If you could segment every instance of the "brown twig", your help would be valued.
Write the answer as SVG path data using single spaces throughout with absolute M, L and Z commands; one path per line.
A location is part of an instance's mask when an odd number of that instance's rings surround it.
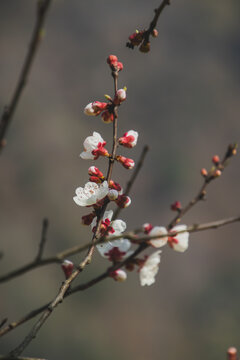
M 22 357 L 16 357 L 12 358 L 14 357 L 4 356 L 0 356 L 0 360 L 47 360 L 45 359 L 36 358 Z
M 156 27 L 159 17 L 162 12 L 167 5 L 170 5 L 170 0 L 163 0 L 157 9 L 153 10 L 155 11 L 155 15 L 149 26 L 149 28 L 145 31 L 144 38 L 146 42 L 149 42 L 149 39 L 150 35 L 155 27 Z
M 233 152 L 237 149 L 237 144 L 230 144 L 228 147 L 226 152 L 223 158 L 219 163 L 219 164 L 212 168 L 204 178 L 204 182 L 199 191 L 197 195 L 184 207 L 178 211 L 178 213 L 168 225 L 168 229 L 170 229 L 174 226 L 181 221 L 182 217 L 194 206 L 200 201 L 205 199 L 206 195 L 206 191 L 207 187 L 211 182 L 219 177 L 217 171 L 223 172 L 227 165 L 228 165 L 228 161 L 230 157 L 232 157 L 235 153 Z
M 5 136 L 8 128 L 13 117 L 14 113 L 19 101 L 20 97 L 27 82 L 31 67 L 42 37 L 43 28 L 45 19 L 51 0 L 38 0 L 37 6 L 37 10 L 36 21 L 33 32 L 29 48 L 17 84 L 10 103 L 4 110 L 0 122 L 0 152 L 6 144 Z
M 43 220 L 42 227 L 41 240 L 39 246 L 39 250 L 37 255 L 35 261 L 38 262 L 41 260 L 43 253 L 45 244 L 46 244 L 47 237 L 46 237 L 49 224 L 49 222 L 47 218 L 44 218 Z
M 147 241 L 168 236 L 173 236 L 176 234 L 170 233 L 162 235 L 152 236 L 144 236 L 136 238 L 136 236 L 132 233 L 126 233 L 118 236 L 107 237 L 104 241 L 112 241 L 123 237 L 133 241 L 139 245 L 133 254 L 122 262 L 115 265 L 107 270 L 107 271 L 88 282 L 87 283 L 78 285 L 74 287 L 67 292 L 64 293 L 63 297 L 65 298 L 74 293 L 85 290 L 100 282 L 108 277 L 110 272 L 119 268 L 125 265 L 128 261 L 132 259 L 148 247 Z M 240 221 L 240 216 L 202 224 L 194 224 L 190 226 L 185 230 L 180 231 L 177 233 L 190 232 L 197 232 L 210 229 L 214 229 L 236 222 Z M 51 311 L 52 305 L 51 303 L 48 303 L 43 306 L 37 309 L 32 311 L 23 317 L 19 320 L 11 323 L 6 326 L 0 330 L 0 337 L 4 335 L 17 327 L 33 318 L 38 315 L 44 311 Z M 100 243 L 103 238 L 95 242 Z M 90 244 L 85 245 L 89 246 Z
M 149 146 L 147 145 L 145 145 L 143 149 L 138 162 L 131 177 L 127 183 L 126 188 L 124 191 L 125 196 L 129 195 L 131 189 L 142 167 L 147 153 L 149 150 Z M 122 209 L 119 207 L 118 206 L 114 212 L 112 220 L 116 219 Z

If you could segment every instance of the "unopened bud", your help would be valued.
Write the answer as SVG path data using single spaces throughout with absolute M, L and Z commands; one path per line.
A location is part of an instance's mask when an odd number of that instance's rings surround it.
M 135 164 L 134 160 L 125 157 L 120 155 L 121 156 L 117 156 L 116 158 L 118 162 L 119 161 L 126 169 L 131 169 L 133 168 Z
M 228 360 L 237 360 L 237 349 L 234 347 L 230 347 L 227 352 L 228 358 Z
M 203 177 L 207 177 L 208 175 L 208 173 L 206 169 L 204 168 L 201 169 L 201 174 Z
M 119 195 L 117 199 L 116 201 L 115 199 L 116 204 L 121 208 L 125 208 L 129 206 L 131 204 L 131 200 L 129 196 L 121 195 Z
M 117 269 L 119 270 L 116 270 L 112 272 L 109 274 L 111 278 L 112 277 L 115 281 L 121 282 L 123 282 L 127 279 L 127 275 L 125 271 L 121 269 Z
M 61 265 L 63 271 L 65 275 L 66 279 L 68 279 L 71 275 L 73 271 L 74 265 L 71 261 L 67 260 L 64 260 Z
M 219 170 L 219 169 L 214 172 L 214 177 L 218 177 L 221 176 L 222 173 L 221 170 Z
M 157 29 L 153 29 L 151 33 L 151 34 L 155 39 L 158 35 L 158 30 Z
M 172 204 L 171 205 L 171 210 L 174 211 L 180 211 L 182 208 L 181 203 L 178 201 L 177 201 Z
M 113 189 L 109 190 L 109 191 L 107 195 L 110 201 L 113 201 L 117 199 L 119 195 L 118 191 Z
M 153 225 L 149 223 L 145 223 L 144 225 L 143 223 L 143 229 L 145 234 L 149 234 L 152 229 L 153 229 Z
M 212 157 L 212 162 L 216 165 L 218 165 L 220 161 L 220 159 L 218 155 L 216 155 Z
M 82 225 L 86 225 L 89 226 L 92 222 L 95 216 L 96 216 L 95 212 L 94 212 L 92 213 L 91 213 L 87 215 L 82 216 Z
M 89 166 L 88 173 L 90 176 L 96 176 L 102 179 L 104 178 L 103 174 L 97 167 L 93 166 L 91 166 L 90 168 Z
M 114 120 L 114 114 L 109 112 L 107 109 L 106 111 L 104 111 L 101 115 L 102 121 L 105 123 L 112 123 Z

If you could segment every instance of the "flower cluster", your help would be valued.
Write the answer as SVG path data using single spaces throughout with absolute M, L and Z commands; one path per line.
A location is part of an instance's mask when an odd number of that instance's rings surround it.
M 124 233 L 126 229 L 126 223 L 119 219 L 112 220 L 113 216 L 113 210 L 105 210 L 110 203 L 114 203 L 120 208 L 126 208 L 131 204 L 131 200 L 129 196 L 124 193 L 122 186 L 110 178 L 111 171 L 109 171 L 115 161 L 119 162 L 127 169 L 132 169 L 135 165 L 134 160 L 121 155 L 116 154 L 117 145 L 130 149 L 137 145 L 138 137 L 138 132 L 134 130 L 129 130 L 117 139 L 116 132 L 114 133 L 113 154 L 110 154 L 106 147 L 107 143 L 98 132 L 94 131 L 92 135 L 87 137 L 84 141 L 83 146 L 84 150 L 81 152 L 80 157 L 85 160 L 96 160 L 100 157 L 109 159 L 108 175 L 104 176 L 103 172 L 96 166 L 90 166 L 88 170 L 89 180 L 84 186 L 76 189 L 76 194 L 73 198 L 74 202 L 79 206 L 86 207 L 91 207 L 92 211 L 82 217 L 82 224 L 90 226 L 96 239 L 100 239 L 100 243 L 96 245 L 100 255 L 112 263 L 114 270 L 118 264 L 118 269 L 109 272 L 109 276 L 115 280 L 121 282 L 127 280 L 127 275 L 126 271 L 131 271 L 137 266 L 140 278 L 141 286 L 153 284 L 159 267 L 161 250 L 158 250 L 149 256 L 145 254 L 144 258 L 136 258 L 136 256 L 131 256 L 134 252 L 131 248 L 132 243 L 128 239 L 124 238 Z M 84 112 L 87 115 L 96 116 L 100 115 L 105 123 L 113 122 L 115 131 L 117 109 L 126 98 L 126 88 L 122 89 L 116 89 L 116 79 L 118 72 L 122 70 L 123 66 L 115 55 L 111 55 L 106 59 L 115 80 L 115 93 L 113 99 L 108 95 L 105 96 L 109 102 L 103 102 L 95 101 L 90 103 L 85 107 Z M 167 244 L 174 250 L 180 252 L 184 252 L 188 247 L 188 239 L 189 235 L 184 224 L 173 227 L 169 232 L 165 227 L 159 226 L 154 227 L 148 223 L 143 225 L 142 231 L 151 238 L 146 243 L 149 247 L 160 248 Z M 67 279 L 71 275 L 73 268 L 73 264 L 67 260 L 62 265 L 63 270 Z M 133 45 L 139 45 L 143 39 L 141 33 L 137 33 L 131 37 Z M 170 207 L 175 211 L 181 211 L 181 206 L 180 202 L 176 202 Z M 116 240 L 109 241 L 105 240 L 110 236 L 117 236 Z M 119 268 L 125 266 L 125 270 Z

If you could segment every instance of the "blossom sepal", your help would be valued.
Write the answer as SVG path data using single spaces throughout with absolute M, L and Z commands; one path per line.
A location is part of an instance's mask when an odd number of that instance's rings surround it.
M 121 156 L 117 156 L 116 159 L 118 161 L 127 169 L 132 169 L 135 165 L 135 164 L 134 160 L 125 157 L 120 155 Z
M 95 132 L 94 131 L 92 136 L 89 136 L 85 139 L 83 144 L 84 150 L 80 155 L 81 158 L 85 160 L 94 160 L 98 159 L 99 156 L 109 156 L 108 151 L 103 147 L 107 144 L 106 143 L 103 139 L 99 133 Z
M 124 195 L 119 195 L 117 199 L 116 198 L 115 203 L 119 206 L 117 207 L 124 208 L 128 207 L 131 203 L 131 199 L 130 197 L 123 194 Z

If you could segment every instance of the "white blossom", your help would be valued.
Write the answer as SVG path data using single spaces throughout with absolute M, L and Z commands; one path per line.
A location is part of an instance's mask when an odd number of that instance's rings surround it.
M 182 232 L 184 233 L 180 233 L 175 236 L 174 237 L 173 241 L 170 242 L 173 249 L 179 252 L 183 252 L 187 250 L 188 246 L 189 238 L 189 232 Z M 171 229 L 171 232 L 175 232 L 182 231 L 187 229 L 187 226 L 185 225 L 177 225 Z M 176 241 L 178 242 L 174 242 L 174 239 L 178 240 Z
M 77 205 L 82 206 L 90 206 L 97 203 L 100 200 L 104 198 L 107 194 L 109 190 L 107 181 L 104 181 L 103 183 L 99 185 L 99 184 L 93 182 L 89 182 L 85 184 L 84 188 L 80 187 L 77 188 L 75 192 L 76 192 L 76 196 L 73 197 L 73 199 Z
M 148 285 L 148 286 L 152 285 L 155 281 L 155 277 L 158 271 L 159 267 L 160 260 L 160 256 L 161 250 L 159 250 L 155 252 L 148 257 L 143 265 L 140 269 L 139 274 L 140 278 L 140 282 L 141 286 L 143 286 Z
M 93 135 L 88 137 L 85 139 L 83 144 L 84 150 L 80 155 L 81 158 L 84 159 L 88 160 L 90 159 L 94 159 L 95 156 L 92 153 L 93 150 L 97 150 L 98 148 L 99 143 L 105 143 L 103 139 L 99 133 L 95 132 L 93 132 Z
M 164 237 L 157 239 L 158 238 L 150 240 L 149 242 L 153 247 L 158 248 L 159 248 L 167 244 L 168 238 L 169 237 Z M 168 233 L 167 229 L 164 227 L 157 226 L 153 227 L 151 231 L 150 231 L 148 235 L 151 236 L 163 235 Z

